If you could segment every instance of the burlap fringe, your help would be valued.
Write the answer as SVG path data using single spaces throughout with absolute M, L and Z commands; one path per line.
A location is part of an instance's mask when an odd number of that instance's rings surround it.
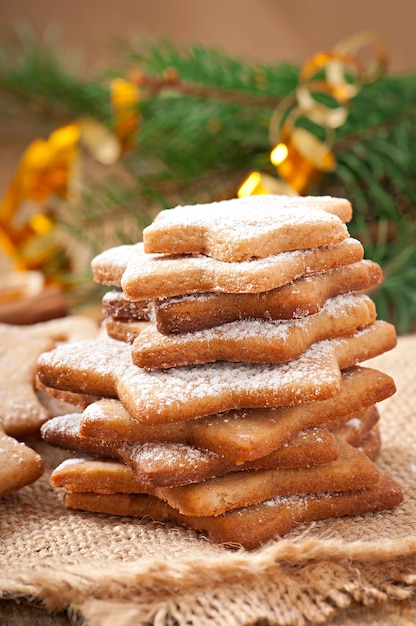
M 193 624 L 200 626 L 239 626 L 263 619 L 272 626 L 298 626 L 323 623 L 338 611 L 356 602 L 366 605 L 393 600 L 403 600 L 410 597 L 416 589 L 416 537 L 382 544 L 359 542 L 349 545 L 335 541 L 304 539 L 294 542 L 283 540 L 256 553 L 238 552 L 197 561 L 183 558 L 180 563 L 154 561 L 142 562 L 92 562 L 87 564 L 63 565 L 58 569 L 42 565 L 34 570 L 0 572 L 0 588 L 8 589 L 8 595 L 41 599 L 48 610 L 59 612 L 69 610 L 74 623 L 96 626 L 186 626 Z

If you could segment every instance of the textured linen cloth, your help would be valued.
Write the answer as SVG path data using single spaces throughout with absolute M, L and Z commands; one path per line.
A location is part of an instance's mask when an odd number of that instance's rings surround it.
M 171 524 L 69 510 L 63 506 L 61 490 L 52 489 L 49 482 L 50 471 L 69 454 L 39 441 L 33 444 L 45 461 L 45 475 L 34 484 L 4 498 L 0 501 L 0 588 L 3 597 L 26 597 L 44 603 L 49 610 L 68 611 L 73 618 L 90 626 L 155 626 L 195 624 L 203 626 L 251 624 L 263 620 L 272 625 L 299 626 L 308 623 L 322 623 L 355 601 L 368 605 L 378 601 L 407 599 L 416 589 L 416 395 L 414 356 L 416 352 L 416 336 L 400 336 L 397 348 L 367 363 L 394 376 L 398 393 L 378 405 L 381 416 L 382 450 L 377 463 L 381 470 L 398 481 L 404 491 L 404 502 L 394 510 L 354 517 L 327 520 L 301 525 L 284 537 L 254 551 L 232 550 L 215 545 L 196 533 Z

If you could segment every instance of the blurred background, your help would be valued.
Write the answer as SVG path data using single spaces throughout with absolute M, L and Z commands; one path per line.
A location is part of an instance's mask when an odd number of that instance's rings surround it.
M 230 54 L 273 63 L 286 60 L 300 63 L 318 50 L 330 48 L 340 40 L 358 31 L 369 30 L 378 32 L 387 42 L 390 52 L 392 69 L 396 71 L 412 69 L 416 61 L 416 48 L 414 38 L 414 27 L 416 16 L 416 4 L 407 0 L 397 0 L 393 3 L 386 0 L 335 2 L 328 0 L 294 0 L 287 2 L 276 0 L 212 0 L 208 3 L 195 0 L 176 0 L 172 2 L 165 0 L 123 0 L 103 2 L 98 0 L 78 1 L 64 3 L 51 0 L 2 0 L 0 15 L 0 33 L 3 37 L 16 20 L 23 18 L 30 20 L 40 33 L 53 23 L 61 26 L 63 43 L 83 54 L 87 62 L 96 65 L 108 59 L 112 46 L 117 46 L 117 39 L 133 41 L 140 37 L 153 37 L 165 35 L 182 44 L 196 43 L 221 48 Z
M 372 31 L 378 33 L 388 46 L 391 71 L 398 72 L 413 70 L 416 66 L 416 46 L 414 32 L 416 20 L 416 3 L 402 0 L 392 3 L 386 0 L 335 2 L 331 0 L 294 0 L 287 2 L 276 0 L 212 0 L 205 2 L 194 0 L 151 0 L 123 0 L 104 2 L 100 0 L 61 2 L 49 0 L 2 0 L 0 10 L 0 41 L 9 37 L 12 30 L 23 21 L 28 20 L 40 36 L 51 30 L 57 30 L 63 47 L 78 61 L 81 71 L 90 72 L 107 67 L 117 56 L 117 49 L 129 42 L 133 45 L 141 40 L 167 36 L 179 44 L 196 44 L 219 48 L 230 54 L 244 59 L 272 63 L 287 61 L 300 64 L 318 51 L 331 49 L 338 41 L 362 31 Z M 7 145 L 14 137 L 1 138 L 0 190 L 4 187 L 14 169 L 20 146 Z
M 206 201 L 236 196 L 246 178 L 256 171 L 262 183 L 247 193 L 280 192 L 345 195 L 353 202 L 355 214 L 350 230 L 364 242 L 367 256 L 381 263 L 386 280 L 375 295 L 380 317 L 393 319 L 404 333 L 413 328 L 416 318 L 415 174 L 416 48 L 414 36 L 416 4 L 406 0 L 333 2 L 328 0 L 280 2 L 276 0 L 212 0 L 208 3 L 186 0 L 129 0 L 58 3 L 50 0 L 2 0 L 0 10 L 0 193 L 2 200 L 3 272 L 13 270 L 17 253 L 19 269 L 41 269 L 48 282 L 57 282 L 78 302 L 91 299 L 89 267 L 90 257 L 107 246 L 139 239 L 142 228 L 160 208 L 178 203 Z M 270 149 L 284 140 L 284 105 L 291 100 L 298 116 L 301 101 L 294 104 L 301 83 L 303 98 L 312 96 L 321 109 L 318 117 L 302 110 L 304 128 L 285 137 L 288 148 L 300 150 L 297 173 L 306 165 L 301 183 L 290 168 L 291 152 L 280 165 L 270 164 Z M 345 50 L 349 60 L 335 68 L 337 46 L 363 32 L 368 36 Z M 39 163 L 50 157 L 52 133 L 63 128 L 66 134 L 54 136 L 62 152 L 53 152 L 54 166 L 40 174 Z M 58 261 L 47 229 L 59 234 L 65 249 Z M 62 144 L 70 157 L 71 173 L 63 180 Z M 369 80 L 364 71 L 373 63 L 377 67 Z M 40 141 L 28 156 L 22 166 L 22 159 L 29 146 Z M 322 51 L 329 55 L 322 66 L 316 55 Z

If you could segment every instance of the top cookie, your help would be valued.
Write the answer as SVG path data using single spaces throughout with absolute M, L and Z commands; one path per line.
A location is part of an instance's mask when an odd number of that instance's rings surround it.
M 222 261 L 231 262 L 267 257 L 282 252 L 307 248 L 319 247 L 341 242 L 348 236 L 348 230 L 344 223 L 351 219 L 352 211 L 350 202 L 346 199 L 329 197 L 294 197 L 275 195 L 261 195 L 190 206 L 181 206 L 161 211 L 153 223 L 143 230 L 144 252 L 149 253 L 176 254 L 203 254 Z

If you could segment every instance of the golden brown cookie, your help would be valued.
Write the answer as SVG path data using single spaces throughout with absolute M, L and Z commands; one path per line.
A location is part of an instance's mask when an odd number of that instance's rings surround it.
M 131 266 L 126 280 L 131 283 L 144 272 L 151 277 L 152 284 L 146 290 L 153 295 L 128 297 L 132 300 L 141 301 L 156 297 L 162 297 L 207 291 L 226 292 L 231 290 L 236 281 L 246 287 L 241 291 L 254 293 L 279 287 L 304 275 L 314 274 L 361 261 L 364 253 L 363 247 L 359 241 L 349 237 L 342 242 L 317 249 L 309 249 L 304 251 L 306 262 L 302 263 L 302 253 L 298 251 L 276 255 L 267 259 L 242 263 L 224 263 L 199 255 L 194 256 L 184 255 L 160 255 L 144 254 L 142 243 L 118 246 L 105 250 L 92 259 L 91 266 L 95 282 L 121 288 L 123 277 L 129 265 Z M 247 290 L 247 280 L 243 282 L 243 276 L 248 270 L 255 280 L 255 287 Z M 169 284 L 168 293 L 159 293 L 162 289 L 162 277 L 166 270 Z M 276 280 L 267 279 L 267 272 L 277 272 L 278 276 Z M 236 280 L 226 279 L 227 270 L 231 270 Z M 183 275 L 184 271 L 191 272 L 187 279 Z M 179 281 L 179 289 L 174 286 L 174 281 Z M 138 287 L 144 292 L 146 288 L 142 285 Z M 224 284 L 215 285 L 221 279 Z M 235 294 L 242 290 L 234 288 Z M 137 287 L 133 292 L 138 293 Z
M 133 342 L 131 354 L 133 363 L 145 369 L 165 368 L 219 361 L 262 363 L 283 363 L 297 358 L 314 343 L 324 340 L 353 334 L 356 330 L 373 324 L 376 318 L 376 310 L 373 302 L 367 295 L 347 294 L 329 299 L 319 313 L 298 320 L 270 321 L 249 319 L 232 322 L 209 329 L 177 335 L 169 336 L 159 333 L 155 325 L 151 323 L 141 329 Z
M 101 459 L 88 456 L 83 457 L 75 457 L 69 458 L 60 463 L 54 470 L 51 475 L 51 482 L 52 486 L 66 489 L 71 492 L 84 491 L 83 487 L 86 487 L 85 491 L 89 491 L 94 490 L 98 493 L 106 494 L 119 492 L 130 493 L 151 493 L 151 488 L 146 486 L 143 482 L 136 478 L 130 467 L 121 462 L 109 459 Z
M 60 407 L 59 412 L 53 411 L 52 410 L 51 415 L 63 415 L 70 412 L 79 411 L 84 409 L 92 403 L 100 400 L 100 398 L 96 396 L 90 396 L 86 394 L 76 393 L 48 387 L 42 384 L 36 375 L 35 386 L 36 394 L 44 406 L 56 403 L 57 407 Z
M 27 445 L 6 434 L 2 425 L 0 423 L 0 496 L 4 496 L 36 481 L 44 473 L 44 462 L 40 455 Z
M 173 334 L 197 331 L 242 319 L 264 319 L 268 321 L 283 319 L 300 319 L 318 312 L 329 298 L 346 293 L 367 290 L 382 282 L 382 270 L 378 264 L 368 260 L 363 260 L 358 262 L 321 273 L 300 278 L 279 288 L 260 293 L 238 294 L 209 292 L 154 300 L 154 310 L 155 320 L 158 331 L 164 334 Z M 120 319 L 117 315 L 118 309 L 108 307 L 105 313 L 113 318 Z
M 38 360 L 37 372 L 40 383 L 48 388 L 78 394 L 102 397 L 117 397 L 117 384 L 124 371 L 131 365 L 130 349 L 127 344 L 100 335 L 96 338 L 58 346 L 54 349 L 41 355 Z
M 186 517 L 156 497 L 147 495 L 118 493 L 114 494 L 80 493 L 66 492 L 64 501 L 67 507 L 98 513 L 152 519 L 156 521 L 175 522 L 187 528 L 196 530 L 206 535 L 215 543 L 241 546 L 251 551 L 272 539 L 282 536 L 301 523 L 343 516 L 353 516 L 393 508 L 401 503 L 403 495 L 399 485 L 389 477 L 381 475 L 377 484 L 367 489 L 343 492 L 313 493 L 302 496 L 297 495 L 277 497 L 259 504 L 231 511 L 216 517 Z
M 111 317 L 117 320 L 131 320 L 148 321 L 153 317 L 152 302 L 145 300 L 135 302 L 126 300 L 121 289 L 117 289 L 113 289 L 105 294 L 102 299 L 102 309 L 105 317 Z
M 218 362 L 211 364 L 181 367 L 149 372 L 140 368 L 130 368 L 124 372 L 117 386 L 119 397 L 126 409 L 137 419 L 146 423 L 162 423 L 185 420 L 234 409 L 292 405 L 321 400 L 336 396 L 340 393 L 342 386 L 341 370 L 395 347 L 397 339 L 394 326 L 385 322 L 380 321 L 347 337 L 315 343 L 297 359 L 283 364 L 263 364 Z
M 79 342 L 59 346 L 52 351 L 42 354 L 38 361 L 38 374 L 42 383 L 49 387 L 56 387 L 73 392 L 106 397 L 119 397 L 123 404 L 134 417 L 146 423 L 180 421 L 235 408 L 294 404 L 327 398 L 339 394 L 341 385 L 341 373 L 334 351 L 329 343 L 316 344 L 298 359 L 287 364 L 267 364 L 231 363 L 224 362 L 149 372 L 131 364 L 129 345 L 120 342 L 99 340 Z
M 267 257 L 238 262 L 225 262 L 202 255 L 168 255 L 134 254 L 128 263 L 120 281 L 125 297 L 129 300 L 144 300 L 204 292 L 227 293 L 256 293 L 278 288 L 302 276 L 314 274 L 362 260 L 364 252 L 362 245 L 355 239 L 349 237 L 340 243 L 318 248 L 311 248 L 286 252 Z M 95 281 L 100 282 L 103 265 L 106 269 L 105 276 L 109 273 L 109 261 L 115 255 L 109 253 L 109 258 L 104 254 L 91 262 Z M 114 272 L 115 277 L 119 274 Z
M 331 399 L 287 407 L 248 409 L 225 412 L 187 421 L 182 421 L 164 424 L 144 424 L 132 417 L 118 400 L 104 399 L 88 406 L 80 416 L 80 434 L 87 438 L 98 438 L 104 440 L 147 442 L 163 441 L 177 443 L 186 443 L 209 450 L 234 461 L 240 463 L 264 456 L 292 441 L 302 430 L 324 423 L 334 430 L 350 420 L 361 419 L 363 410 L 395 394 L 395 385 L 393 379 L 386 374 L 373 369 L 356 367 L 342 371 L 342 389 L 339 395 Z
M 110 316 L 102 320 L 102 328 L 110 338 L 132 344 L 135 340 L 143 331 L 147 330 L 149 326 L 154 326 L 149 321 L 135 320 L 126 320 L 114 318 Z
M 72 458 L 61 463 L 52 473 L 51 482 L 55 487 L 62 487 L 72 492 L 119 493 L 146 493 L 157 496 L 184 515 L 196 517 L 217 516 L 231 510 L 238 509 L 265 501 L 277 496 L 298 495 L 313 493 L 353 491 L 373 487 L 379 481 L 379 472 L 375 465 L 365 454 L 346 443 L 339 441 L 340 456 L 330 463 L 314 467 L 287 469 L 263 469 L 238 471 L 200 482 L 181 486 L 158 487 L 150 486 L 140 479 L 138 480 L 130 467 L 121 462 L 83 458 Z
M 133 470 L 137 480 L 145 486 L 164 486 L 181 485 L 197 482 L 228 473 L 248 469 L 282 468 L 291 467 L 295 468 L 328 463 L 338 458 L 339 451 L 336 439 L 325 428 L 312 428 L 302 432 L 288 444 L 264 457 L 238 464 L 231 460 L 206 450 L 200 449 L 188 444 L 172 442 L 142 442 L 107 440 L 97 437 L 83 437 L 80 433 L 80 415 L 74 414 L 54 417 L 42 426 L 42 438 L 52 445 L 79 453 L 122 460 Z
M 121 283 L 122 276 L 129 262 L 134 260 L 136 256 L 143 256 L 143 243 L 139 242 L 135 244 L 125 244 L 106 249 L 93 258 L 91 264 L 94 279 L 97 283 L 119 287 Z
M 252 505 L 277 496 L 313 493 L 347 491 L 368 488 L 377 483 L 380 474 L 373 462 L 360 451 L 339 440 L 340 455 L 338 459 L 328 464 L 308 468 L 252 470 L 228 474 L 202 482 L 178 487 L 158 488 L 154 493 L 184 515 L 197 516 L 216 516 L 230 510 Z
M 96 337 L 98 326 L 94 321 L 82 316 L 70 316 L 65 318 L 43 322 L 27 326 L 17 326 L 6 324 L 0 324 L 0 370 L 1 374 L 0 391 L 0 416 L 6 433 L 18 439 L 27 439 L 38 435 L 40 426 L 50 415 L 47 409 L 41 403 L 35 392 L 35 380 L 37 360 L 41 354 L 53 348 L 57 343 L 75 341 L 83 337 Z
M 293 405 L 326 399 L 338 395 L 342 388 L 341 370 L 378 355 L 394 347 L 397 341 L 394 326 L 386 322 L 377 321 L 372 325 L 350 336 L 316 343 L 297 359 L 284 364 L 260 364 L 220 362 L 208 364 L 173 368 L 149 372 L 131 364 L 130 347 L 126 344 L 107 338 L 65 344 L 41 355 L 38 361 L 38 373 L 41 383 L 47 386 L 77 393 L 118 398 L 133 417 L 145 423 L 163 423 L 186 420 L 234 409 Z
M 241 261 L 257 257 L 264 257 L 291 250 L 324 246 L 339 242 L 348 236 L 348 231 L 337 213 L 350 219 L 352 211 L 349 200 L 326 197 L 290 197 L 279 195 L 262 195 L 191 206 L 180 206 L 162 211 L 150 226 L 146 227 L 142 233 L 145 253 L 186 254 L 204 254 L 226 262 Z
M 350 418 L 346 421 L 339 418 L 331 422 L 326 422 L 325 425 L 330 431 L 336 433 L 337 438 L 341 438 L 351 445 L 358 447 L 376 425 L 379 421 L 379 413 L 376 406 L 373 405 Z
M 382 443 L 380 429 L 378 424 L 372 428 L 372 429 L 360 444 L 358 447 L 358 449 L 368 456 L 371 460 L 375 461 L 380 453 Z

